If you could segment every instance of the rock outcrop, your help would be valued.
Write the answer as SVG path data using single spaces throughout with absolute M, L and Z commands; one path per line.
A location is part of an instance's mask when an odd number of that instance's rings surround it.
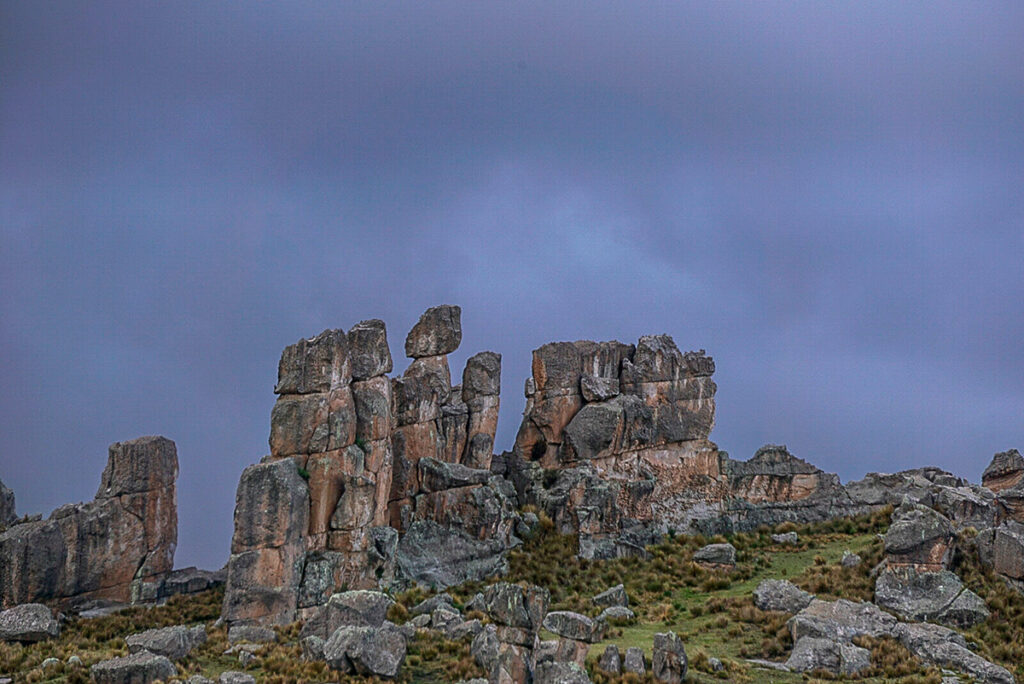
M 15 500 L 14 492 L 0 480 L 0 531 L 14 523 L 17 519 Z
M 174 442 L 162 437 L 143 437 L 110 445 L 107 464 L 95 499 L 91 503 L 65 505 L 55 510 L 48 519 L 16 524 L 0 535 L 0 602 L 5 605 L 45 600 L 56 600 L 71 607 L 100 599 L 124 602 L 156 599 L 164 579 L 173 568 L 173 557 L 177 539 L 176 482 L 178 463 Z
M 1011 449 L 1005 452 L 996 453 L 982 476 L 982 485 L 996 493 L 1015 487 L 1024 481 L 1024 459 L 1017 449 Z
M 500 392 L 500 355 L 485 351 L 468 359 L 461 385 L 452 385 L 447 355 L 459 347 L 462 335 L 459 306 L 439 306 L 426 311 L 406 339 L 405 349 L 412 362 L 400 377 L 387 377 L 393 366 L 383 321 L 362 321 L 347 332 L 332 329 L 285 348 L 278 366 L 277 400 L 271 414 L 270 455 L 243 473 L 236 498 L 235 527 L 223 615 L 228 622 L 286 623 L 298 616 L 309 616 L 341 588 L 369 589 L 413 583 L 442 587 L 502 572 L 508 549 L 515 545 L 518 503 L 513 487 L 490 471 Z

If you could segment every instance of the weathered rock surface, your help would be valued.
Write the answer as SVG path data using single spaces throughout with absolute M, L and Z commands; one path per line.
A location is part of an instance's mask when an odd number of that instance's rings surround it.
M 785 664 L 791 671 L 804 672 L 825 671 L 835 675 L 855 675 L 871 666 L 871 654 L 868 650 L 849 643 L 811 637 L 804 637 L 797 641 L 789 658 Z
M 554 634 L 570 639 L 591 643 L 602 641 L 607 625 L 602 621 L 592 619 L 584 615 L 570 611 L 554 611 L 546 615 L 543 621 L 543 627 Z
M 395 678 L 404 662 L 407 648 L 406 639 L 399 629 L 390 623 L 385 623 L 379 627 L 342 626 L 333 633 L 324 646 L 324 655 L 329 666 L 344 673 L 391 678 Z
M 419 358 L 449 354 L 458 348 L 462 339 L 461 320 L 461 307 L 452 305 L 442 305 L 427 309 L 409 333 L 405 342 L 405 354 L 411 358 Z
M 316 610 L 303 626 L 301 637 L 316 635 L 326 640 L 341 626 L 381 628 L 386 620 L 387 612 L 395 602 L 384 593 L 370 590 L 350 590 L 350 591 L 333 594 L 327 603 Z
M 1024 459 L 1017 449 L 1011 449 L 1005 452 L 996 453 L 982 476 L 982 485 L 994 492 L 999 492 L 1003 490 L 1015 487 L 1024 481 Z
M 968 628 L 987 619 L 990 614 L 984 602 L 978 595 L 964 587 L 958 576 L 948 570 L 936 571 L 919 570 L 912 566 L 886 568 L 878 575 L 875 588 L 875 603 L 907 620 L 936 622 L 950 626 Z
M 716 543 L 707 545 L 696 551 L 692 557 L 695 562 L 712 566 L 733 567 L 736 563 L 736 549 L 732 544 L 726 543 Z
M 652 673 L 656 680 L 670 684 L 681 684 L 686 678 L 688 666 L 687 656 L 681 639 L 673 632 L 659 633 L 654 635 L 654 642 L 652 654 Z
M 583 666 L 575 662 L 553 661 L 545 661 L 537 665 L 533 682 L 537 684 L 590 684 L 591 680 Z
M 358 381 L 367 380 L 392 372 L 393 364 L 387 341 L 386 328 L 385 323 L 377 318 L 358 323 L 350 329 L 347 335 L 349 354 L 351 361 L 353 379 Z
M 969 649 L 962 636 L 947 628 L 926 623 L 900 623 L 893 634 L 905 647 L 924 662 L 954 669 L 972 676 L 976 681 L 994 684 L 1014 684 L 1015 680 L 1012 674 L 1005 669 L 983 658 Z
M 205 626 L 199 625 L 192 627 L 178 625 L 164 628 L 148 630 L 128 636 L 125 640 L 131 654 L 146 651 L 158 655 L 164 656 L 171 660 L 178 660 L 184 657 L 194 648 L 206 642 L 207 636 Z
M 892 523 L 884 538 L 884 548 L 889 566 L 910 566 L 920 570 L 938 571 L 946 568 L 951 560 L 955 535 L 952 524 L 946 517 L 934 510 L 923 505 L 907 503 L 894 510 Z
M 35 603 L 26 603 L 0 612 L 0 641 L 29 643 L 59 637 L 60 626 L 47 606 Z
M 629 621 L 635 618 L 634 612 L 625 606 L 609 606 L 600 613 L 597 620 L 602 621 Z
M 766 611 L 780 611 L 795 614 L 807 607 L 814 598 L 812 594 L 800 589 L 787 580 L 763 580 L 753 592 L 754 602 L 757 608 Z
M 255 678 L 251 675 L 243 672 L 235 671 L 225 671 L 218 677 L 218 684 L 256 684 Z
M 155 589 L 172 569 L 177 536 L 177 522 L 175 482 L 179 470 L 174 442 L 162 437 L 143 437 L 110 445 L 107 463 L 96 498 L 90 503 L 65 505 L 55 510 L 47 520 L 17 524 L 0 534 L 0 604 L 7 605 L 54 599 L 69 606 L 90 600 L 106 599 L 124 602 L 155 597 Z
M 990 567 L 998 573 L 1012 580 L 1024 580 L 1024 524 L 1012 520 L 1008 520 L 998 527 L 982 531 L 977 538 L 977 544 L 980 560 L 985 566 Z
M 626 649 L 623 661 L 623 671 L 643 676 L 646 672 L 644 653 L 642 649 L 638 647 L 631 647 Z
M 628 606 L 628 597 L 623 584 L 619 584 L 596 595 L 592 598 L 592 602 L 599 606 L 620 606 L 624 607 Z
M 167 681 L 177 673 L 173 664 L 167 657 L 151 653 L 143 650 L 125 657 L 120 657 L 100 662 L 90 668 L 90 673 L 94 681 L 98 684 L 148 684 L 158 680 Z
M 622 662 L 619 647 L 615 644 L 609 644 L 603 652 L 598 662 L 597 667 L 608 674 L 619 675 L 622 673 Z
M 17 517 L 14 492 L 0 481 L 0 531 L 9 526 L 17 520 Z

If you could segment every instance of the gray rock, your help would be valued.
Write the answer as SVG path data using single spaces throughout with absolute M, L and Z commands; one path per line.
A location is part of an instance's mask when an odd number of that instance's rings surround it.
M 251 675 L 243 672 L 235 671 L 225 671 L 218 677 L 218 684 L 256 684 L 255 678 Z
M 635 619 L 635 615 L 633 611 L 628 608 L 621 606 L 609 606 L 601 612 L 597 619 L 599 621 L 627 621 Z
M 467 638 L 474 638 L 483 631 L 484 627 L 479 619 L 473 619 L 464 621 L 454 624 L 447 630 L 446 635 L 449 639 L 456 640 L 461 640 Z
M 230 626 L 228 633 L 229 642 L 233 644 L 238 643 L 250 643 L 254 644 L 263 643 L 273 643 L 277 641 L 277 635 L 273 628 L 257 625 L 239 624 Z
M 736 549 L 732 544 L 726 543 L 719 543 L 706 545 L 694 553 L 693 558 L 694 562 L 716 565 L 733 566 L 736 562 Z
M 422 458 L 419 462 L 419 472 L 421 489 L 425 492 L 434 492 L 473 485 L 486 484 L 492 476 L 489 470 L 470 468 L 464 465 L 456 463 L 447 463 L 431 458 Z
M 670 631 L 666 633 L 655 633 L 652 660 L 652 673 L 656 680 L 670 684 L 681 684 L 686 678 L 688 666 L 687 656 L 681 639 L 674 632 Z
M 550 594 L 546 589 L 535 586 L 529 586 L 525 589 L 519 585 L 502 582 L 487 587 L 484 592 L 485 611 L 494 623 L 508 626 L 521 628 L 535 632 L 539 630 L 547 614 L 547 607 L 550 601 Z
M 431 614 L 431 627 L 446 633 L 463 622 L 462 618 L 459 612 L 450 607 L 437 607 Z
M 858 636 L 882 637 L 893 636 L 898 621 L 895 617 L 883 611 L 874 604 L 863 602 L 853 602 L 843 599 L 832 602 L 813 599 L 807 606 L 787 622 L 794 642 L 805 636 L 827 639 L 834 641 L 849 641 Z
M 623 584 L 618 584 L 593 597 L 592 602 L 599 606 L 628 606 L 628 597 Z
M 462 398 L 467 404 L 482 396 L 500 396 L 501 355 L 495 352 L 485 351 L 468 358 L 463 374 L 462 387 Z
M 603 620 L 594 620 L 584 615 L 569 611 L 555 611 L 547 614 L 543 621 L 543 627 L 554 634 L 571 639 L 592 643 L 602 641 L 607 625 Z
M 302 651 L 302 658 L 308 661 L 321 660 L 325 660 L 324 652 L 324 648 L 326 641 L 321 637 L 314 635 L 304 637 L 300 638 L 300 644 Z
M 708 660 L 708 665 L 712 672 L 721 672 L 725 670 L 725 666 L 720 659 L 711 656 Z
M 631 647 L 626 649 L 623 661 L 623 673 L 632 673 L 643 676 L 646 672 L 645 659 L 643 650 L 637 647 Z
M 1014 520 L 1007 520 L 998 527 L 982 531 L 977 538 L 977 544 L 980 561 L 987 567 L 1004 576 L 1013 580 L 1024 580 L 1024 525 Z
M 44 605 L 35 603 L 28 603 L 19 605 L 4 611 L 0 612 L 0 641 L 30 643 L 55 638 L 60 634 L 60 625 L 53 616 L 49 608 Z
M 83 666 L 83 662 L 81 658 L 76 654 L 69 657 L 67 661 L 67 664 L 72 667 L 79 667 Z
M 755 606 L 760 609 L 766 611 L 780 611 L 794 614 L 800 612 L 813 600 L 814 596 L 800 589 L 787 580 L 763 580 L 753 592 Z
M 154 654 L 147 651 L 141 651 L 137 653 L 100 662 L 90 667 L 90 673 L 96 684 L 149 684 L 157 680 L 167 680 L 176 675 L 176 668 L 167 657 Z
M 464 608 L 465 612 L 474 611 L 484 612 L 486 609 L 486 604 L 483 593 L 478 592 L 465 604 Z
M 862 560 L 860 556 L 847 550 L 845 550 L 841 559 L 840 563 L 842 567 L 850 568 L 859 566 L 861 564 Z
M 584 668 L 574 662 L 545 661 L 537 665 L 533 682 L 537 684 L 590 684 L 591 681 Z
M 353 673 L 367 676 L 396 677 L 405 659 L 407 646 L 406 639 L 399 629 L 390 623 L 386 623 L 379 628 L 347 626 L 340 627 L 333 633 L 324 646 L 325 659 L 331 668 L 346 673 Z
M 783 663 L 780 663 L 762 659 L 746 659 L 746 662 L 758 668 L 786 672 L 790 671 L 788 667 Z
M 798 534 L 794 531 L 784 533 L 771 535 L 771 539 L 775 544 L 795 545 L 799 543 L 799 539 Z
M 461 319 L 461 307 L 451 305 L 442 305 L 427 309 L 409 333 L 405 342 L 405 354 L 411 358 L 418 358 L 448 354 L 455 351 L 459 346 L 462 338 Z
M 143 650 L 159 655 L 165 656 L 171 660 L 179 660 L 184 657 L 195 647 L 205 643 L 207 637 L 205 626 L 197 625 L 191 628 L 181 625 L 147 630 L 143 632 L 130 635 L 125 639 L 130 653 L 136 653 Z
M 786 665 L 791 671 L 800 672 L 826 671 L 835 675 L 854 675 L 871 666 L 871 655 L 869 650 L 848 643 L 810 637 L 802 637 L 795 645 Z
M 452 596 L 445 591 L 428 598 L 412 607 L 409 612 L 413 616 L 432 613 L 437 608 L 443 607 L 458 612 L 454 605 L 454 600 Z
M 417 629 L 427 629 L 431 624 L 431 614 L 422 614 L 412 618 L 412 619 L 407 622 Z
M 875 594 L 876 604 L 891 611 L 904 618 L 915 621 L 931 621 L 952 626 L 969 627 L 988 619 L 989 613 L 982 599 L 964 587 L 958 576 L 947 570 L 936 572 L 921 571 L 912 567 L 889 567 L 882 571 L 876 579 Z
M 884 537 L 884 551 L 890 559 L 902 563 L 911 563 L 940 569 L 936 566 L 947 566 L 950 559 L 954 534 L 953 526 L 946 517 L 934 510 L 923 505 L 907 503 L 896 509 L 893 514 L 893 521 Z
M 587 402 L 598 402 L 607 400 L 613 398 L 620 393 L 619 378 L 597 377 L 590 375 L 582 375 L 580 379 L 580 386 L 581 394 Z
M 622 664 L 619 650 L 617 644 L 610 644 L 605 649 L 598 662 L 597 667 L 603 671 L 615 675 L 620 675 L 622 672 Z
M 358 381 L 370 379 L 391 372 L 393 367 L 393 363 L 387 340 L 385 323 L 377 318 L 358 323 L 350 329 L 347 335 L 352 368 L 352 378 Z
M 201 675 L 192 675 L 186 680 L 186 684 L 216 684 L 213 682 L 215 681 Z
M 275 393 L 282 395 L 324 392 L 348 385 L 352 379 L 350 358 L 348 352 L 348 339 L 342 329 L 324 331 L 315 337 L 301 340 L 283 350 L 279 363 L 277 384 L 274 389 Z
M 226 567 L 217 571 L 202 570 L 195 567 L 188 567 L 171 572 L 164 580 L 160 588 L 159 594 L 161 598 L 185 594 L 192 594 L 223 586 L 226 581 L 227 574 Z
M 1015 677 L 1005 669 L 985 659 L 968 649 L 963 637 L 948 628 L 926 623 L 900 623 L 894 634 L 906 648 L 926 663 L 949 667 L 970 675 L 980 682 L 991 684 L 1015 684 Z
M 59 658 L 52 657 L 48 657 L 42 661 L 40 666 L 44 671 L 50 668 L 55 667 L 61 665 L 61 662 Z
M 395 560 L 398 574 L 409 580 L 425 586 L 442 589 L 469 581 L 477 581 L 496 575 L 503 574 L 507 569 L 507 552 L 510 545 L 502 538 L 479 539 L 460 529 L 440 524 L 432 520 L 415 520 L 398 542 Z
M 238 653 L 238 661 L 240 665 L 244 668 L 248 667 L 257 657 L 250 651 L 246 650 L 240 650 Z
M 352 590 L 333 594 L 326 604 L 317 610 L 303 625 L 301 636 L 317 635 L 326 640 L 340 627 L 349 626 L 379 628 L 384 624 L 390 607 L 394 604 L 394 600 L 382 592 L 367 590 Z
M 1015 449 L 1011 449 L 1005 452 L 996 453 L 982 475 L 982 485 L 995 491 L 999 491 L 1016 485 L 1024 479 L 1024 457 Z
M 491 672 L 497 662 L 500 648 L 500 643 L 497 636 L 497 628 L 493 625 L 486 625 L 483 630 L 476 635 L 471 642 L 470 651 L 476 663 L 487 672 Z
M 17 519 L 14 492 L 0 481 L 0 530 L 13 524 Z

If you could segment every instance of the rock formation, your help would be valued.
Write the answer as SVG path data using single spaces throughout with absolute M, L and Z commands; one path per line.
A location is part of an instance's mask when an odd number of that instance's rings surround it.
M 14 523 L 17 519 L 14 492 L 0 481 L 0 531 Z
M 15 524 L 0 535 L 0 602 L 7 605 L 54 599 L 63 604 L 77 606 L 99 599 L 123 602 L 154 599 L 159 595 L 163 580 L 172 568 L 177 536 L 177 522 L 175 482 L 179 470 L 174 442 L 162 437 L 143 437 L 110 445 L 108 460 L 96 498 L 90 503 L 65 505 L 55 510 L 48 519 Z

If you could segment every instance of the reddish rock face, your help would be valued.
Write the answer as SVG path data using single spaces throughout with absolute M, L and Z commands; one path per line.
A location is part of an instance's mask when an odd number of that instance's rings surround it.
M 1015 487 L 1024 481 L 1024 458 L 1015 448 L 1008 451 L 997 453 L 982 475 L 982 485 L 996 493 Z
M 15 525 L 0 536 L 0 600 L 6 605 L 54 599 L 63 604 L 75 604 L 97 597 L 127 602 L 155 593 L 155 588 L 172 569 L 177 536 L 176 494 L 175 481 L 179 470 L 174 442 L 162 437 L 144 437 L 112 445 L 96 499 L 92 503 L 61 506 L 45 521 Z

